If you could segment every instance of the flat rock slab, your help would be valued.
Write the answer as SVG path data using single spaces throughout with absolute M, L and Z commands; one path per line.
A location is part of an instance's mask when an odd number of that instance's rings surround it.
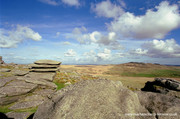
M 56 91 L 52 89 L 39 89 L 41 90 L 37 90 L 33 92 L 34 94 L 43 96 L 44 97 L 48 97 L 54 93 Z
M 26 101 L 39 101 L 37 100 L 42 101 L 46 99 L 44 97 L 40 95 L 35 94 L 33 95 L 28 96 L 21 100 Z
M 2 87 L 9 82 L 16 79 L 15 77 L 7 77 L 9 78 L 0 79 L 0 87 Z
M 12 69 L 2 68 L 1 67 L 0 72 L 10 72 L 11 70 Z
M 2 94 L 8 96 L 12 96 L 21 95 L 29 92 L 35 89 L 36 87 L 37 89 L 37 85 L 36 84 L 28 83 L 24 81 L 13 81 L 11 82 L 4 87 L 0 88 L 0 94 Z
M 58 87 L 53 83 L 46 80 L 40 79 L 36 79 L 26 78 L 25 80 L 26 82 L 35 84 L 47 86 L 52 88 L 55 89 Z
M 25 76 L 24 79 L 27 77 L 35 80 L 42 79 L 50 81 L 53 81 L 53 79 L 55 75 L 55 73 L 39 73 L 31 72 Z
M 33 64 L 28 65 L 32 68 L 58 68 L 60 66 L 58 65 L 43 65 Z
M 24 95 L 19 95 L 19 96 L 5 97 L 1 97 L 0 100 L 0 105 L 6 105 L 16 102 L 20 99 L 24 98 L 26 96 Z
M 42 69 L 30 69 L 31 72 L 54 72 L 58 71 L 58 69 L 48 68 L 44 68 Z
M 46 65 L 60 65 L 61 63 L 62 62 L 51 60 L 39 60 L 34 62 L 35 64 Z
M 24 76 L 30 72 L 28 71 L 18 70 L 14 70 L 13 73 L 15 76 Z
M 7 118 L 20 119 L 25 119 L 29 117 L 31 113 L 29 112 L 8 112 L 6 115 L 9 117 Z
M 37 101 L 29 101 L 23 102 L 19 102 L 9 108 L 9 109 L 14 110 L 21 109 L 25 109 L 38 106 L 44 102 L 45 101 L 39 100 L 35 100 Z

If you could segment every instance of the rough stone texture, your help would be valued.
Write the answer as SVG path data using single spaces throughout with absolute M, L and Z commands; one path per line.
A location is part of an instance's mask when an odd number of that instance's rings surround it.
M 55 73 L 39 73 L 31 72 L 24 77 L 24 78 L 28 77 L 29 78 L 39 80 L 37 79 L 42 79 L 50 81 L 53 81 L 53 79 L 55 75 Z
M 147 113 L 147 110 L 141 106 L 137 95 L 133 92 L 126 88 L 122 86 L 122 83 L 118 81 L 118 82 L 103 79 L 99 79 L 97 80 L 88 80 L 79 82 L 73 85 L 71 85 L 57 92 L 49 99 L 41 105 L 39 107 L 37 111 L 34 116 L 34 119 L 50 119 L 48 118 L 55 119 L 71 119 L 69 118 L 78 119 L 120 119 L 134 118 L 139 119 L 148 118 L 152 119 L 155 117 L 146 117 L 140 116 L 134 117 L 136 116 L 130 116 L 130 117 L 125 114 L 130 113 Z
M 1 97 L 0 100 L 0 105 L 5 105 L 10 104 L 17 101 L 22 98 L 24 98 L 24 95 L 18 95 L 20 96 L 7 97 Z
M 3 87 L 4 86 L 9 82 L 16 79 L 14 78 L 16 77 L 6 77 L 8 78 L 0 79 L 0 87 Z
M 155 78 L 155 80 L 151 82 L 150 81 L 146 82 L 145 86 L 143 86 L 145 87 L 140 90 L 144 91 L 156 92 L 166 94 L 170 91 L 168 90 L 171 90 L 180 91 L 180 82 L 172 79 L 162 78 Z
M 35 62 L 33 62 L 35 63 L 28 66 L 31 66 L 30 71 L 33 72 L 39 72 L 44 73 L 51 72 L 55 72 L 59 70 L 59 66 L 61 63 L 61 62 L 50 60 L 39 60 Z
M 14 70 L 13 73 L 15 76 L 24 76 L 30 72 L 28 71 L 18 70 Z
M 19 119 L 25 119 L 30 116 L 31 113 L 29 112 L 9 112 L 6 114 L 8 118 Z
M 176 80 L 172 79 L 164 78 L 155 78 L 155 80 L 153 81 L 157 82 L 157 84 L 161 86 L 169 89 L 174 90 L 180 91 L 180 82 Z
M 34 62 L 35 64 L 46 65 L 60 65 L 62 63 L 57 61 L 51 60 L 39 60 Z
M 176 114 L 175 116 L 165 115 L 167 116 L 157 115 L 158 119 L 180 119 L 180 99 L 178 98 L 172 97 L 174 96 L 169 96 L 162 94 L 154 93 L 150 92 L 146 92 L 138 91 L 137 93 L 141 104 L 150 112 L 152 113 L 169 114 L 167 113 L 172 114 Z
M 43 100 L 35 100 L 31 101 L 19 102 L 10 107 L 9 109 L 14 110 L 20 109 L 24 109 L 38 106 L 43 103 Z
M 56 87 L 58 86 L 53 83 L 42 79 L 37 79 L 25 78 L 25 80 L 26 82 L 35 84 L 42 85 L 53 88 L 54 89 L 58 88 Z
M 36 84 L 28 83 L 27 83 L 23 81 L 13 81 L 9 83 L 4 87 L 0 88 L 0 94 L 2 94 L 8 96 L 12 96 L 21 95 L 29 92 L 35 89 L 36 87 L 37 89 L 37 85 Z
M 10 72 L 11 70 L 12 69 L 2 68 L 1 67 L 0 72 Z
M 52 89 L 46 89 L 48 88 L 44 89 L 40 89 L 33 92 L 34 94 L 43 96 L 44 97 L 48 97 L 54 93 L 56 91 Z

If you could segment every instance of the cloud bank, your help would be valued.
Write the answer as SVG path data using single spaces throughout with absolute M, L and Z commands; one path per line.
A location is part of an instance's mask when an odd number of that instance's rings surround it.
M 93 3 L 91 7 L 92 11 L 94 11 L 98 16 L 110 18 L 116 18 L 120 16 L 124 13 L 124 10 L 121 8 L 122 7 L 115 4 L 113 4 L 108 0 L 107 1 L 103 1 L 95 5 Z M 123 6 L 125 6 L 125 4 L 121 1 L 120 1 Z
M 17 25 L 16 29 L 11 31 L 8 31 L 4 29 L 0 29 L 0 47 L 3 48 L 8 48 L 17 47 L 17 43 L 18 44 L 24 41 L 25 40 L 30 40 L 39 41 L 43 38 L 38 34 L 40 33 L 35 32 L 31 29 L 27 27 L 23 26 Z
M 145 15 L 140 16 L 136 16 L 132 13 L 127 12 L 125 13 L 117 19 L 116 19 L 109 24 L 108 26 L 109 30 L 117 33 L 120 34 L 125 37 L 129 37 L 139 39 L 146 39 L 150 38 L 161 39 L 165 37 L 168 33 L 174 29 L 178 28 L 180 25 L 180 16 L 177 5 L 171 5 L 166 1 L 162 2 L 161 1 L 160 5 L 155 7 L 155 10 L 150 9 L 148 10 L 147 11 Z
M 115 32 L 110 32 L 106 34 L 104 34 L 98 31 L 94 31 L 90 33 L 86 33 L 87 31 L 88 30 L 84 27 L 80 27 L 82 28 L 74 28 L 74 31 L 73 29 L 72 34 L 68 34 L 70 35 L 66 37 L 69 38 L 71 38 L 76 39 L 79 43 L 84 44 L 97 44 L 101 47 L 106 47 L 110 49 L 122 49 L 122 47 L 117 40 L 117 37 Z
M 142 45 L 142 48 L 138 48 L 138 49 L 132 51 L 131 54 L 140 55 L 149 56 L 147 57 L 162 58 L 180 58 L 180 45 L 178 45 L 174 39 L 168 39 L 164 41 L 162 40 L 158 40 L 154 39 L 154 40 L 146 42 Z

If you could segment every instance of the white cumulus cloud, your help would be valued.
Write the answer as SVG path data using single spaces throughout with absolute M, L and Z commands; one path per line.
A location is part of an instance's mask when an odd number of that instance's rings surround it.
M 117 19 L 116 19 L 108 25 L 109 30 L 113 31 L 125 37 L 130 37 L 140 39 L 145 39 L 150 38 L 161 39 L 165 37 L 170 31 L 179 27 L 180 25 L 180 15 L 178 9 L 178 5 L 171 5 L 166 1 L 164 1 L 160 3 L 160 5 L 155 7 L 155 10 L 150 9 L 148 10 L 147 11 L 145 15 L 140 16 L 136 16 L 132 13 L 127 12 L 125 13 Z
M 24 41 L 24 40 L 28 40 L 28 39 L 36 41 L 40 41 L 42 37 L 38 34 L 40 33 L 35 32 L 31 29 L 27 27 L 19 25 L 18 24 L 15 30 L 8 31 L 4 29 L 0 29 L 0 47 L 3 48 L 8 48 L 17 47 L 17 43 L 18 44 Z
M 147 55 L 151 57 L 156 57 L 169 58 L 173 58 L 177 57 L 180 58 L 180 45 L 176 43 L 177 42 L 173 39 L 168 39 L 164 41 L 162 40 L 156 40 L 155 38 L 155 40 L 147 42 L 143 45 L 143 49 L 144 48 L 148 50 Z
M 147 55 L 148 51 L 149 50 L 140 49 L 142 48 L 138 48 L 130 52 L 130 54 L 141 55 Z
M 103 60 L 109 60 L 111 57 L 111 50 L 106 48 L 105 48 L 103 52 L 97 53 L 97 57 Z
M 68 51 L 64 53 L 64 56 L 67 57 L 75 57 L 77 53 L 72 49 L 68 49 Z
M 122 7 L 115 4 L 113 4 L 109 1 L 111 0 L 105 0 L 107 1 L 103 1 L 95 5 L 93 3 L 91 7 L 92 11 L 93 11 L 99 16 L 101 16 L 109 18 L 114 18 L 118 17 L 124 13 L 124 10 L 121 8 Z M 121 4 L 126 5 L 122 2 L 121 0 Z
M 106 34 L 102 34 L 102 33 L 98 31 L 94 31 L 90 33 L 87 33 L 87 29 L 84 27 L 80 27 L 82 28 L 74 28 L 73 33 L 68 36 L 67 37 L 67 38 L 71 38 L 75 39 L 82 44 L 93 44 L 91 43 L 97 44 L 101 47 L 102 46 L 112 49 L 121 49 L 122 47 L 117 40 L 116 33 L 114 32 L 110 32 Z

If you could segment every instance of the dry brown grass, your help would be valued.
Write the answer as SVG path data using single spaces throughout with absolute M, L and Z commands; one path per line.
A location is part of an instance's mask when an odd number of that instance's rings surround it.
M 75 71 L 79 73 L 83 73 L 91 75 L 94 75 L 100 77 L 106 78 L 112 80 L 118 80 L 122 82 L 125 86 L 132 88 L 136 90 L 138 90 L 144 86 L 147 81 L 153 81 L 154 79 L 154 77 L 139 77 L 125 76 L 119 75 L 125 72 L 134 72 L 132 73 L 145 72 L 143 73 L 154 71 L 158 69 L 159 70 L 180 70 L 180 67 L 165 66 L 163 65 L 153 64 L 147 63 L 149 64 L 141 63 L 124 63 L 126 64 L 112 65 L 61 65 L 61 69 L 64 70 Z M 172 78 L 178 80 L 180 81 L 180 78 Z M 168 77 L 166 78 L 170 78 L 172 77 Z

